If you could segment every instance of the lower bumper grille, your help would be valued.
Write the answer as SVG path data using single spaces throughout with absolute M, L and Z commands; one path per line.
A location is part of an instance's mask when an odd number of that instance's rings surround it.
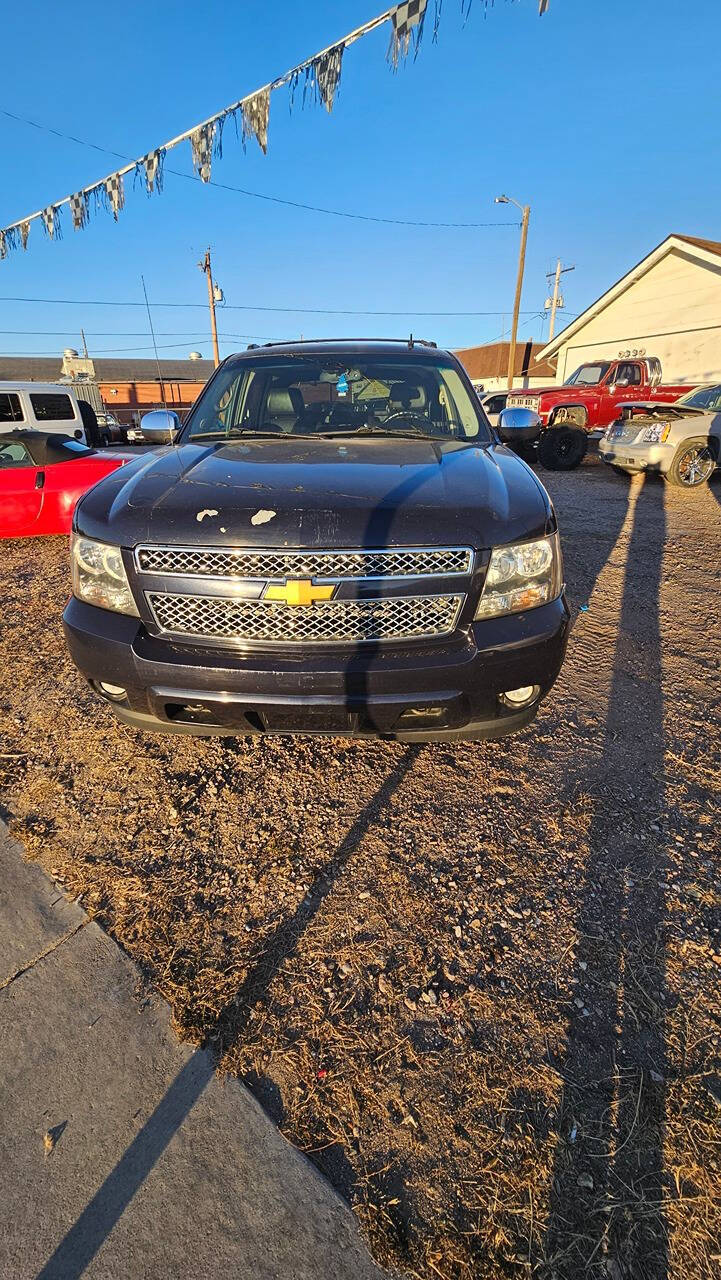
M 465 599 L 463 595 L 388 597 L 372 599 L 342 599 L 316 603 L 307 608 L 297 608 L 281 603 L 220 597 L 148 592 L 147 599 L 157 624 L 164 632 L 180 637 L 236 642 L 283 644 L 291 643 L 350 644 L 443 637 L 454 632 Z

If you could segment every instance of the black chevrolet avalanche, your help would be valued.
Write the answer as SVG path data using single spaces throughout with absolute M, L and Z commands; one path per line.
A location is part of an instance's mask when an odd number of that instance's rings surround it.
M 270 344 L 230 356 L 215 372 L 182 427 L 173 413 L 155 412 L 142 420 L 145 437 L 164 446 L 142 454 L 89 491 L 76 508 L 72 538 L 73 593 L 63 616 L 67 642 L 77 667 L 123 722 L 135 728 L 196 734 L 316 733 L 384 737 L 405 741 L 493 738 L 527 726 L 560 672 L 569 624 L 556 519 L 548 494 L 534 474 L 495 434 L 462 367 L 453 355 L 412 339 L 406 342 L 346 341 Z M 516 410 L 500 429 L 508 438 L 528 411 Z

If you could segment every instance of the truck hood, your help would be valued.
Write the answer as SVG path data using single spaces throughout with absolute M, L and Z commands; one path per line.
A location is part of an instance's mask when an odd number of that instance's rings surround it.
M 571 386 L 561 384 L 554 386 L 547 386 L 524 389 L 518 389 L 510 393 L 511 395 L 534 396 L 542 397 L 550 394 L 555 398 L 561 395 L 576 396 L 580 393 L 593 393 L 599 389 L 594 386 Z
M 139 543 L 276 547 L 351 547 L 397 545 L 469 545 L 480 548 L 541 535 L 556 526 L 547 493 L 530 468 L 505 447 L 410 439 L 287 437 L 236 442 L 190 443 L 145 454 L 89 491 L 76 510 L 76 525 L 85 535 L 129 548 Z
M 702 415 L 707 411 L 701 408 L 682 405 L 678 403 L 648 400 L 624 401 L 617 406 L 620 413 L 627 411 L 642 411 L 649 416 L 676 417 L 682 418 Z

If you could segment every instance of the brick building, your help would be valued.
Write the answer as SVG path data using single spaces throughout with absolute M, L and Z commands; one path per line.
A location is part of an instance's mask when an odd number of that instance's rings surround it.
M 0 381 L 28 381 L 63 382 L 73 386 L 77 393 L 98 407 L 97 396 L 108 411 L 123 423 L 129 423 L 151 409 L 167 406 L 183 414 L 192 406 L 214 368 L 212 360 L 194 359 L 160 359 L 160 379 L 155 359 L 99 358 L 92 361 L 78 357 L 75 352 L 68 352 L 61 357 L 0 356 Z
M 504 341 L 455 350 L 455 354 L 463 365 L 475 386 L 486 391 L 505 390 L 507 383 L 508 363 L 510 342 Z M 538 355 L 543 345 L 532 341 L 517 342 L 515 356 L 514 387 L 531 387 L 549 385 L 556 381 L 555 367 L 546 361 L 538 361 Z

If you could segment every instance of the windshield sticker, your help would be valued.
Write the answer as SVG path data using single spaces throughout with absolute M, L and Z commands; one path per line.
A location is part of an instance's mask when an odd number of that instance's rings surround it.
M 348 392 L 348 381 L 345 373 L 342 373 L 336 383 L 337 392 L 339 396 L 345 396 Z

